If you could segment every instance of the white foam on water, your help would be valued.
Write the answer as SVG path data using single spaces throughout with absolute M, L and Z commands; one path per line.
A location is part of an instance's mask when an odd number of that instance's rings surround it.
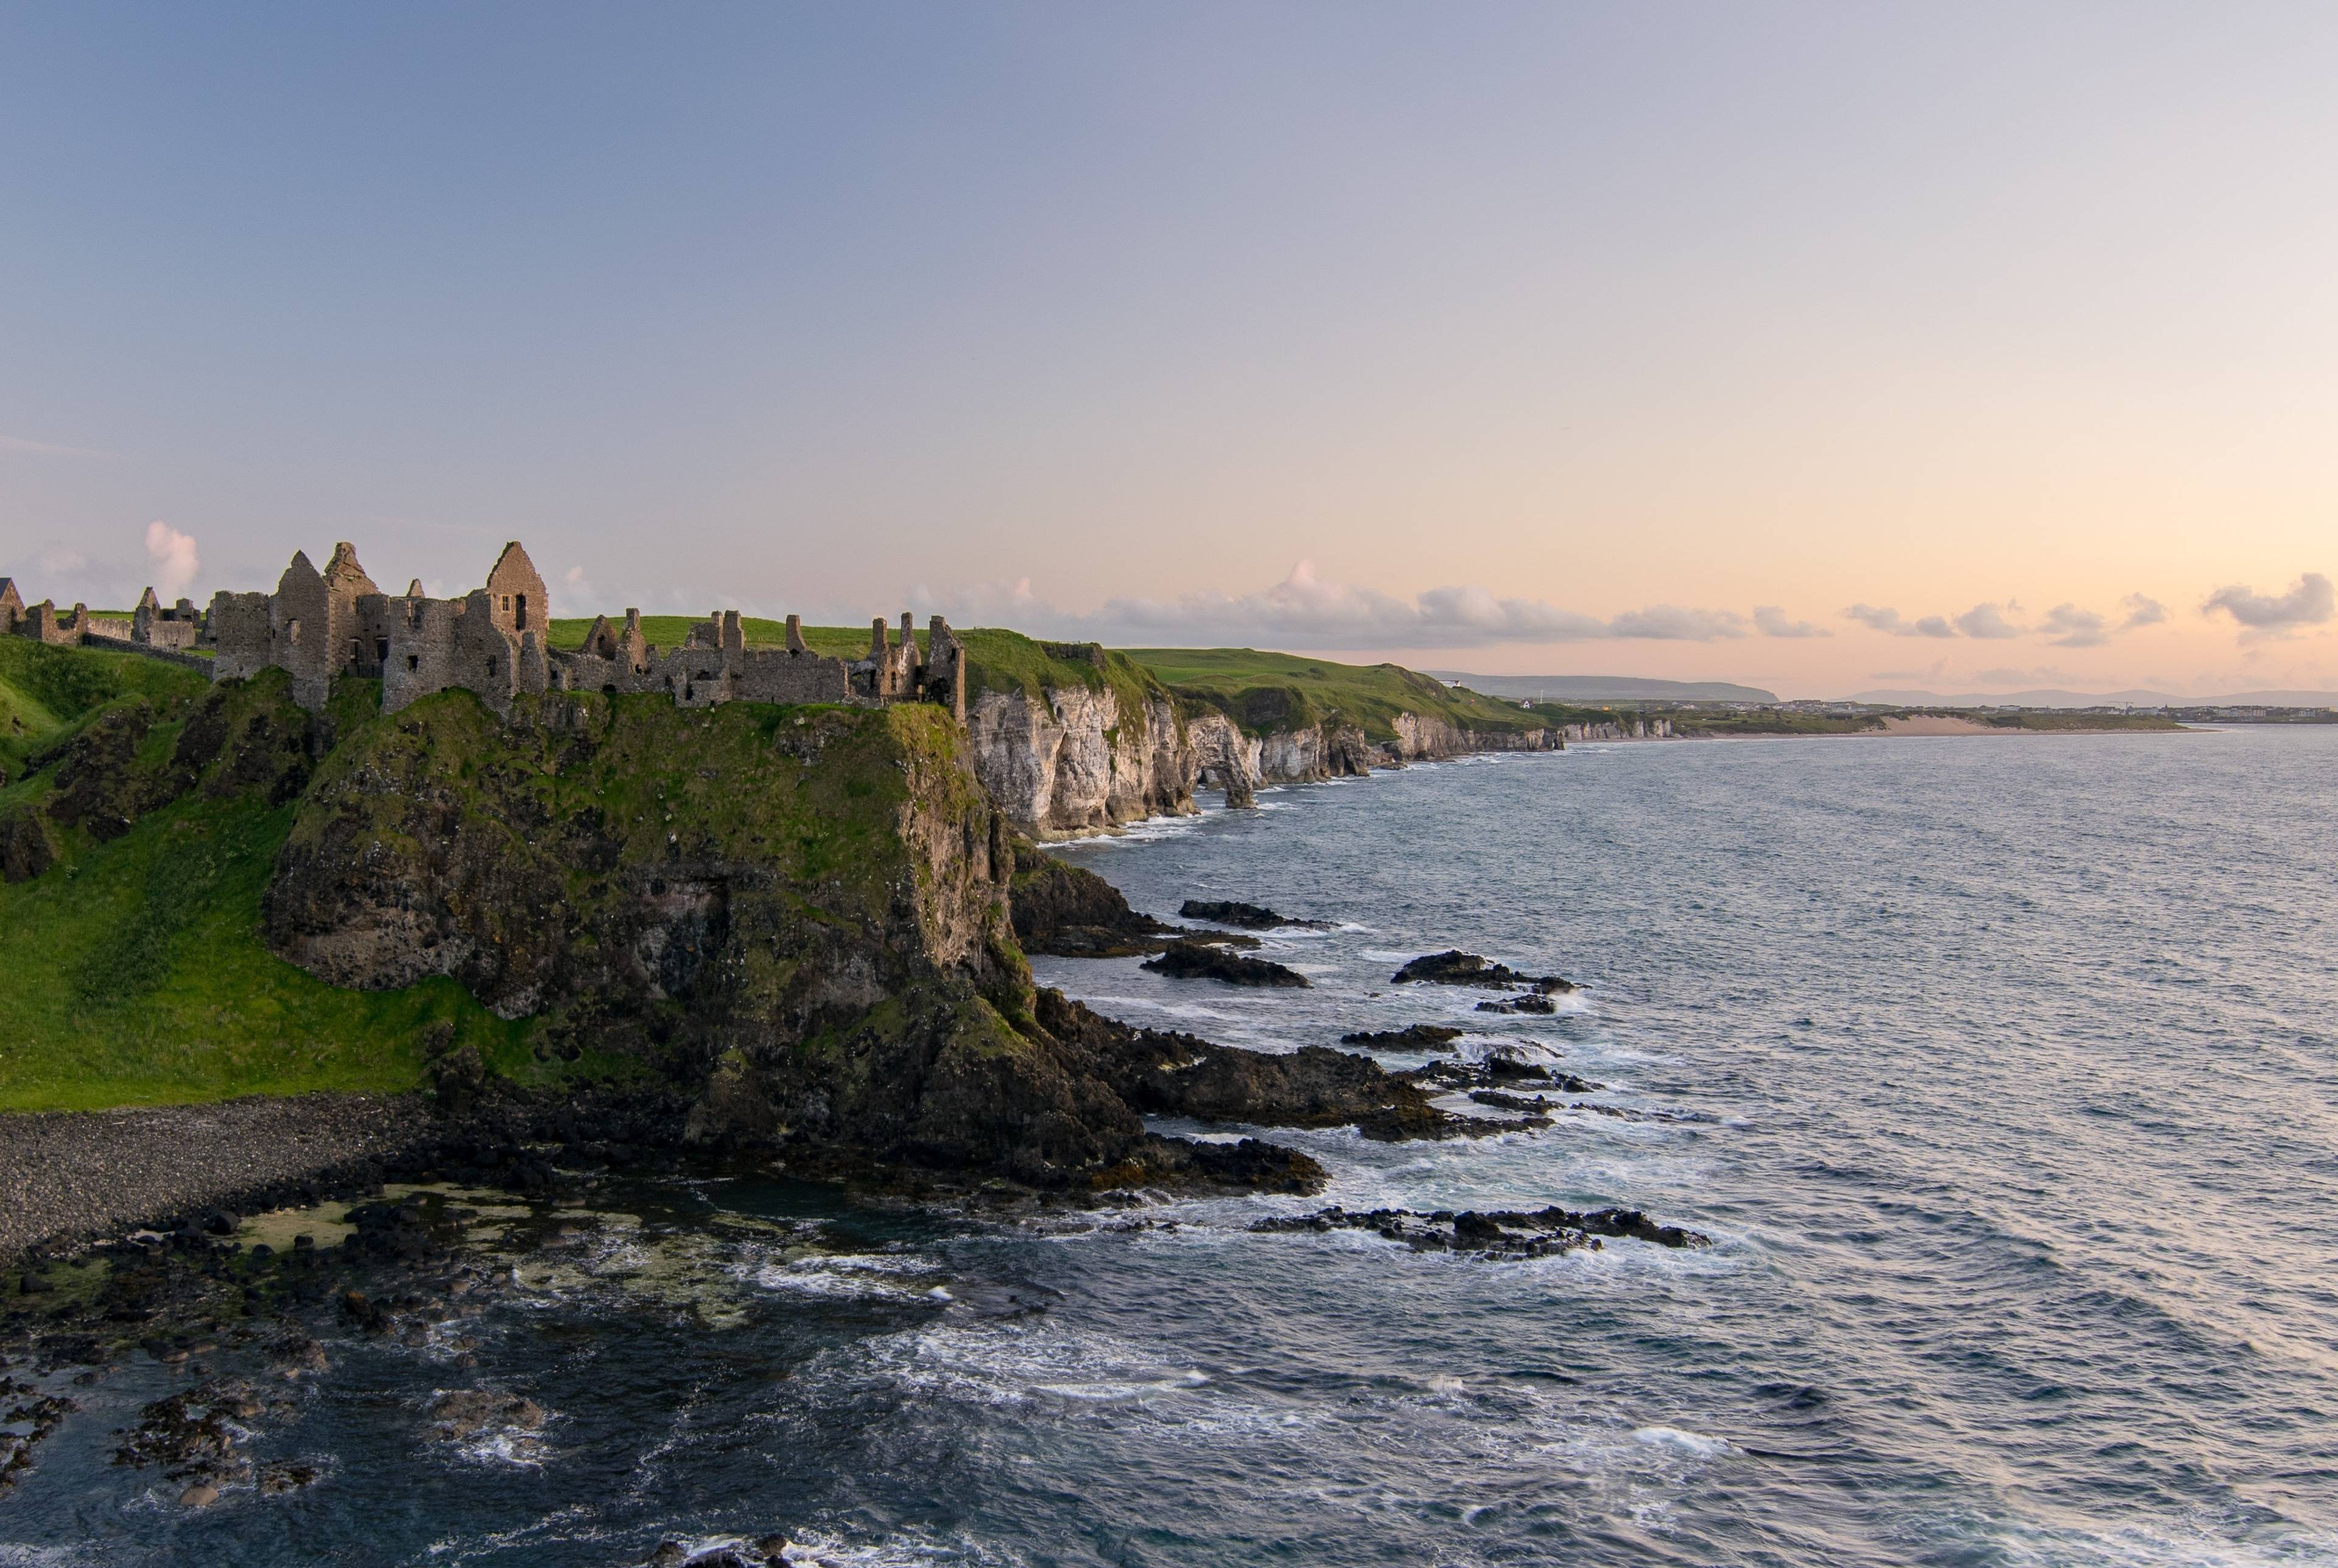
M 1732 1452 L 1732 1446 L 1723 1439 L 1693 1433 L 1674 1426 L 1652 1426 L 1635 1429 L 1631 1435 L 1634 1440 L 1645 1446 L 1669 1448 L 1700 1458 L 1716 1458 Z
M 911 1256 L 835 1253 L 745 1266 L 741 1274 L 747 1283 L 768 1291 L 851 1298 L 908 1298 L 939 1295 L 942 1299 L 951 1298 L 938 1288 L 923 1283 L 940 1271 L 929 1261 Z

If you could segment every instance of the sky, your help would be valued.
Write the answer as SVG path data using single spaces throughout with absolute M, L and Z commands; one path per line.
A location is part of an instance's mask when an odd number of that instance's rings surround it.
M 1943 691 L 2338 688 L 2338 8 L 2327 5 L 112 5 L 79 0 L 0 9 L 0 573 L 64 604 L 270 586 L 290 554 L 350 539 L 383 586 L 474 587 L 506 538 L 525 540 L 563 612 L 743 610 L 854 622 L 902 610 L 1129 645 L 1238 643 L 1489 672 L 1729 679 L 1813 697 L 1891 685 Z

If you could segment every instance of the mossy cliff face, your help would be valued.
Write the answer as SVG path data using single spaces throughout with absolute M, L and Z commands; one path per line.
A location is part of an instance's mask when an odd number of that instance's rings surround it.
M 1007 915 L 1013 852 L 952 719 L 940 708 L 784 709 L 742 703 L 688 711 L 654 699 L 556 694 L 520 703 L 507 724 L 464 693 L 446 693 L 371 724 L 329 755 L 302 797 L 265 902 L 267 936 L 277 952 L 332 984 L 376 990 L 449 975 L 504 1017 L 535 1016 L 556 1054 L 583 1048 L 627 1060 L 692 1095 L 686 1136 L 783 1152 L 796 1168 L 899 1178 L 905 1168 L 999 1173 L 1036 1185 L 1093 1187 L 1167 1180 L 1226 1180 L 1308 1187 L 1321 1176 L 1304 1158 L 1256 1146 L 1241 1154 L 1150 1136 L 1086 1046 L 1047 1032 Z
M 888 710 L 779 709 L 748 703 L 686 711 L 661 700 L 555 694 L 529 701 L 506 724 L 466 693 L 446 693 L 378 721 L 331 756 L 308 791 L 279 860 L 267 906 L 269 940 L 280 954 L 335 984 L 376 990 L 447 974 L 501 1014 L 643 1015 L 675 1007 L 697 1019 L 749 1018 L 806 1035 L 860 1014 L 903 986 L 944 974 L 980 982 L 1014 965 L 992 854 L 993 816 L 960 759 L 947 713 L 918 704 Z

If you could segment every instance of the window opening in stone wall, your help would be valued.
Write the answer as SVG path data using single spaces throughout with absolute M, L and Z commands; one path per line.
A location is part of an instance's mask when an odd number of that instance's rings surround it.
M 408 665 L 409 671 L 418 671 L 418 655 L 409 654 L 408 658 Z
M 525 631 L 527 626 L 527 602 L 525 594 L 515 596 L 516 630 Z
M 487 658 L 486 664 L 486 675 L 491 680 L 495 678 L 497 672 L 497 660 L 492 655 Z
M 377 662 L 386 664 L 388 660 L 388 639 L 383 637 L 376 639 L 376 652 L 375 658 Z
M 287 631 L 287 640 L 295 644 L 299 643 L 300 632 L 300 622 L 296 619 L 288 622 Z

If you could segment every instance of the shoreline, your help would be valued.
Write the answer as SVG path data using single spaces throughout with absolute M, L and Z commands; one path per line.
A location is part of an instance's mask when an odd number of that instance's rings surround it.
M 421 1093 L 388 1095 L 324 1092 L 288 1096 L 248 1096 L 225 1101 L 97 1111 L 11 1112 L 0 1117 L 0 1187 L 12 1200 L 0 1211 L 0 1263 L 13 1264 L 37 1252 L 69 1250 L 125 1231 L 161 1225 L 205 1210 L 268 1207 L 297 1189 L 365 1181 L 380 1165 L 441 1134 L 445 1126 Z

